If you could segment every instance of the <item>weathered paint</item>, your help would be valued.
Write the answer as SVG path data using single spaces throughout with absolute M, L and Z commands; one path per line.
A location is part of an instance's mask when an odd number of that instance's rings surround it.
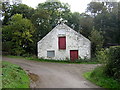
M 59 49 L 66 49 L 66 37 L 57 37 L 59 38 L 58 45 Z
M 71 61 L 73 61 L 77 59 L 78 59 L 78 50 L 70 50 L 70 57 Z
M 70 59 L 70 50 L 78 50 L 79 57 L 84 58 L 84 57 L 89 58 L 91 57 L 91 44 L 90 40 L 86 38 L 82 35 L 78 33 L 66 25 L 65 24 L 62 24 L 58 25 L 51 31 L 42 39 L 38 42 L 38 58 L 51 59 L 59 60 L 63 60 Z M 63 37 L 65 36 L 66 38 L 66 49 L 63 50 L 59 49 L 58 40 L 59 37 Z M 48 57 L 47 56 L 47 51 L 52 51 L 54 50 L 55 52 L 55 57 L 50 58 Z

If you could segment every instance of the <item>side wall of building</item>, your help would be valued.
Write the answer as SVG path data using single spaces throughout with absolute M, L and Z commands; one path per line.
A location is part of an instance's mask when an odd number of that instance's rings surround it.
M 70 50 L 78 50 L 79 57 L 84 58 L 84 57 L 89 58 L 91 57 L 91 51 L 90 53 L 91 44 L 89 40 L 82 35 L 77 33 L 77 32 L 73 30 L 66 25 L 59 25 L 56 27 L 49 33 L 40 41 L 38 43 L 38 58 L 52 59 L 59 60 L 63 60 L 70 59 Z M 66 36 L 66 49 L 64 50 L 59 50 L 58 45 L 58 38 L 63 36 Z M 47 51 L 55 51 L 55 56 L 51 58 L 47 57 Z

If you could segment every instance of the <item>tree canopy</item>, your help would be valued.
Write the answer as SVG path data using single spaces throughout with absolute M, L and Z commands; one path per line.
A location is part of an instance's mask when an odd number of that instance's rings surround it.
M 3 50 L 7 51 L 6 50 L 12 54 L 17 55 L 21 55 L 21 54 L 26 52 L 29 47 L 29 44 L 33 42 L 32 37 L 32 35 L 35 31 L 35 29 L 30 20 L 23 18 L 23 16 L 19 14 L 16 14 L 12 16 L 10 21 L 9 21 L 7 26 L 3 26 L 3 39 L 2 37 L 3 41 Z
M 120 11 L 119 7 L 120 2 L 90 2 L 86 8 L 86 12 L 82 13 L 76 12 L 71 12 L 70 7 L 70 5 L 66 3 L 62 3 L 58 0 L 45 0 L 47 1 L 43 3 L 39 3 L 36 9 L 34 9 L 24 4 L 19 4 L 9 5 L 11 4 L 6 2 L 2 3 L 2 13 L 3 17 L 4 17 L 2 21 L 3 27 L 3 42 L 5 48 L 2 49 L 7 50 L 7 47 L 5 47 L 9 44 L 10 53 L 14 53 L 10 51 L 21 51 L 20 50 L 20 49 L 28 53 L 28 52 L 32 52 L 34 53 L 34 55 L 37 50 L 37 42 L 40 40 L 48 33 L 57 25 L 59 24 L 61 20 L 65 21 L 65 23 L 79 33 L 83 34 L 83 35 L 91 40 L 93 46 L 92 49 L 93 51 L 97 49 L 99 44 L 100 47 L 105 47 L 109 45 L 110 44 L 116 45 L 120 44 L 120 37 L 119 39 L 120 33 L 120 27 L 119 29 L 120 23 Z M 17 47 L 17 50 L 13 50 L 11 49 L 16 49 Z M 18 54 L 17 52 L 15 53 Z

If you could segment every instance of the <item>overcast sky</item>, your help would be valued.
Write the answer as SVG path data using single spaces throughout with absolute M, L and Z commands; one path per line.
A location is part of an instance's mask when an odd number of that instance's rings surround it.
M 93 0 L 58 0 L 64 3 L 68 3 L 71 7 L 71 11 L 74 12 L 81 12 L 79 13 L 85 12 L 86 7 L 87 9 L 87 4 L 91 2 Z M 24 4 L 28 4 L 27 5 L 32 7 L 34 8 L 39 4 L 37 3 L 42 3 L 46 1 L 47 0 L 22 0 L 23 5 Z

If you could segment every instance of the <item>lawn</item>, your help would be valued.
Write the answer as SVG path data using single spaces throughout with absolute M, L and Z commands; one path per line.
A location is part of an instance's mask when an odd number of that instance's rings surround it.
M 102 67 L 98 67 L 94 70 L 89 72 L 84 73 L 84 75 L 83 76 L 88 80 L 101 87 L 106 88 L 115 88 L 113 89 L 117 88 L 116 89 L 118 88 L 120 90 L 120 82 L 119 82 L 115 80 L 111 77 L 109 77 L 103 74 L 103 71 Z
M 5 57 L 15 58 L 19 58 L 27 60 L 37 61 L 42 62 L 49 62 L 58 63 L 71 64 L 99 64 L 99 62 L 97 62 L 89 60 L 82 60 L 84 59 L 74 62 L 69 61 L 71 60 L 54 60 L 42 59 L 43 58 L 40 59 L 36 57 L 29 57 L 15 56 L 9 55 Z
M 29 78 L 25 71 L 20 67 L 17 65 L 4 61 L 2 63 L 2 88 L 29 88 L 30 82 Z

